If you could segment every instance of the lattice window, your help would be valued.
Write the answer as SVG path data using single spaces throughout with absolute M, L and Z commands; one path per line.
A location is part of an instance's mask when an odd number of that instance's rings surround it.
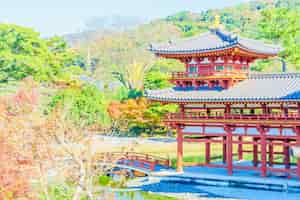
M 227 71 L 232 71 L 233 70 L 233 66 L 232 65 L 228 65 L 230 66 L 227 66 Z
M 224 66 L 218 65 L 216 67 L 215 65 L 215 70 L 218 71 L 223 71 L 224 70 Z
M 188 71 L 189 69 L 189 73 L 197 73 L 198 71 L 198 67 L 194 66 L 189 66 Z

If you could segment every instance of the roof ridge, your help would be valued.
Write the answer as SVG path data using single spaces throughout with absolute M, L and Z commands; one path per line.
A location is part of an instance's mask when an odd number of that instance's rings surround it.
M 236 43 L 238 40 L 238 36 L 231 32 L 223 31 L 219 29 L 213 29 L 210 31 L 219 37 L 224 41 L 231 43 Z
M 272 78 L 270 79 L 279 78 L 300 78 L 300 73 L 298 72 L 292 72 L 286 73 L 280 72 L 278 73 L 250 73 L 248 78 L 251 79 L 261 79 Z

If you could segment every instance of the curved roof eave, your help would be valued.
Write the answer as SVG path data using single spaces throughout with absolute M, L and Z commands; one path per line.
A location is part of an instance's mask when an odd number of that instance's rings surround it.
M 217 51 L 222 51 L 235 48 L 237 47 L 248 52 L 256 54 L 262 54 L 266 55 L 275 56 L 281 51 L 281 49 L 276 52 L 264 51 L 258 50 L 254 50 L 243 45 L 239 43 L 233 43 L 235 44 L 226 45 L 226 46 L 208 49 L 202 49 L 184 50 L 171 50 L 153 49 L 148 49 L 152 52 L 157 54 L 166 55 L 170 54 L 177 55 L 196 54 L 207 53 L 211 53 Z
M 281 51 L 279 50 L 276 52 L 264 51 L 258 50 L 254 50 L 250 48 L 246 47 L 243 45 L 239 43 L 238 43 L 237 47 L 239 47 L 239 48 L 248 52 L 259 54 L 270 55 L 270 56 L 274 56 L 279 55 L 277 54 Z
M 167 98 L 162 98 L 152 97 L 146 96 L 149 100 L 165 102 L 172 102 L 177 103 L 181 102 L 186 103 L 205 103 L 209 102 L 214 103 L 218 103 L 235 102 L 240 103 L 245 102 L 249 103 L 264 102 L 299 102 L 300 100 L 300 99 L 295 99 L 297 98 L 291 99 L 272 98 L 259 99 L 261 98 L 245 99 L 233 99 L 235 98 L 229 99 L 183 99 L 173 98 L 175 99 Z
M 220 47 L 213 48 L 207 49 L 201 49 L 183 50 L 174 50 L 156 49 L 148 49 L 151 51 L 155 53 L 162 54 L 187 54 L 204 53 L 210 53 L 216 51 L 220 51 L 230 49 L 236 47 L 238 43 L 233 43 L 235 44 L 231 44 Z

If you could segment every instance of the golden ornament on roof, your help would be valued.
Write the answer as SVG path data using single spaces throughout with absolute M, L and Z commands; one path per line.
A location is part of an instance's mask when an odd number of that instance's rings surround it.
M 221 24 L 220 20 L 220 16 L 218 15 L 216 15 L 214 20 L 213 27 L 215 28 L 219 28 Z

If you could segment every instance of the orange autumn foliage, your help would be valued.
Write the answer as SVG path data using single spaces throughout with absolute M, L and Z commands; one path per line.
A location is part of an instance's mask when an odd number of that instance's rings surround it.
M 127 121 L 129 120 L 133 120 L 137 122 L 141 122 L 145 121 L 145 118 L 144 113 L 148 107 L 148 103 L 146 99 L 144 98 L 140 98 L 138 99 L 130 99 L 123 102 L 112 102 L 108 107 L 108 112 L 110 116 L 113 120 L 123 120 Z
M 31 186 L 29 180 L 30 177 L 33 177 L 33 162 L 31 158 L 25 157 L 15 150 L 12 145 L 7 143 L 4 138 L 0 138 L 0 195 L 0 199 L 11 200 L 20 198 L 29 200 L 30 199 L 34 199 L 31 192 Z
M 0 98 L 0 200 L 22 199 L 24 200 L 35 199 L 31 187 L 31 181 L 36 176 L 35 165 L 32 153 L 30 153 L 25 145 L 24 137 L 27 137 L 26 131 L 31 132 L 31 130 L 25 130 L 24 127 L 33 126 L 28 119 L 28 117 L 38 103 L 38 95 L 33 84 L 33 79 L 28 78 L 23 81 L 21 89 L 14 94 L 13 95 Z

